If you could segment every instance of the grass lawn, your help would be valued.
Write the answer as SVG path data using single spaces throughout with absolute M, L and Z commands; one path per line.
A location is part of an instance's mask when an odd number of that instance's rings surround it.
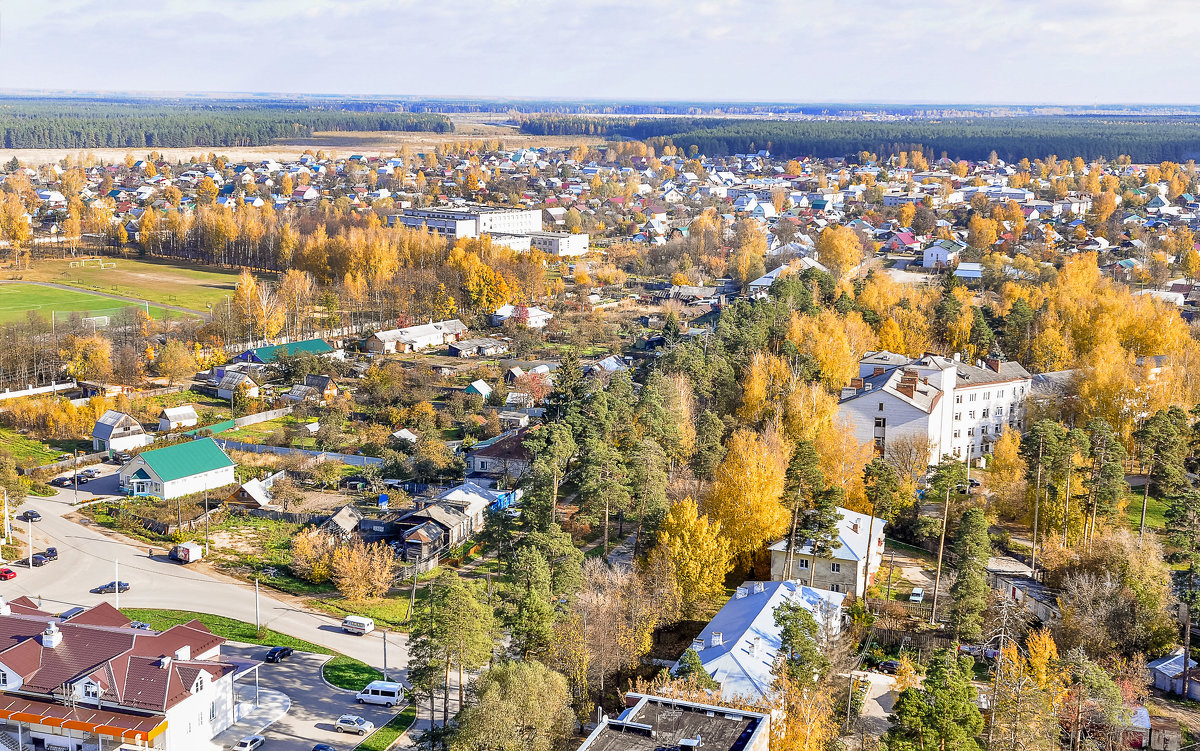
M 326 680 L 340 688 L 359 691 L 371 681 L 382 679 L 382 673 L 361 662 L 311 642 L 286 635 L 269 629 L 255 630 L 253 624 L 220 616 L 189 611 L 150 609 L 122 609 L 122 613 L 130 619 L 147 623 L 155 630 L 161 630 L 196 619 L 217 635 L 233 641 L 270 646 L 288 646 L 298 650 L 334 656 L 325 665 L 322 671 Z
M 77 312 L 84 316 L 93 315 L 115 316 L 121 308 L 136 308 L 135 304 L 80 291 L 66 290 L 27 284 L 2 284 L 0 288 L 0 322 L 6 322 L 25 318 L 28 311 L 36 311 L 49 320 L 53 310 L 55 319 L 65 321 L 70 312 Z M 164 309 L 151 305 L 149 312 L 153 318 L 163 318 L 166 313 Z M 132 297 L 140 297 L 135 294 L 128 294 Z
M 1146 524 L 1149 529 L 1161 530 L 1165 528 L 1165 514 L 1167 507 L 1166 502 L 1153 496 L 1149 496 L 1147 504 L 1146 517 Z M 1130 528 L 1136 531 L 1140 528 L 1141 520 L 1142 496 L 1138 494 L 1129 496 L 1127 515 Z
M 238 272 L 159 260 L 139 260 L 104 257 L 105 262 L 115 262 L 117 267 L 103 270 L 93 263 L 86 267 L 70 268 L 67 260 L 48 260 L 36 262 L 32 270 L 23 272 L 23 278 L 38 281 L 46 281 L 148 300 L 152 303 L 170 304 L 204 312 L 208 305 L 225 304 L 225 294 L 232 295 L 236 286 Z
M 347 615 L 358 615 L 368 617 L 374 620 L 377 626 L 382 626 L 395 630 L 408 631 L 406 622 L 409 615 L 409 597 L 404 595 L 360 602 L 356 602 L 339 599 L 318 599 L 311 602 L 311 606 L 339 617 Z M 417 594 L 419 600 L 424 596 L 423 588 Z
M 10 428 L 0 428 L 0 450 L 11 453 L 18 465 L 41 465 L 55 462 L 61 454 L 70 452 L 75 449 L 91 452 L 91 442 L 81 440 L 55 441 L 51 445 L 21 434 Z M 0 293 L 5 288 L 0 285 Z
M 406 708 L 396 715 L 386 724 L 355 747 L 355 751 L 387 751 L 413 723 L 416 718 L 417 710 L 415 705 L 411 703 Z

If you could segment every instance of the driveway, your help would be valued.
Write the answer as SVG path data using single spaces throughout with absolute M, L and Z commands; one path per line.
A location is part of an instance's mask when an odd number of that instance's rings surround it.
M 98 530 L 84 520 L 78 523 L 64 517 L 71 512 L 76 490 L 70 487 L 49 498 L 30 497 L 18 510 L 35 509 L 44 519 L 31 525 L 14 521 L 14 532 L 23 539 L 32 526 L 35 551 L 56 545 L 60 560 L 32 569 L 14 564 L 16 579 L 0 582 L 0 595 L 9 599 L 25 595 L 41 602 L 44 609 L 56 613 L 75 606 L 89 606 L 105 600 L 118 607 L 162 608 L 203 612 L 255 623 L 255 586 L 214 572 L 182 566 L 167 559 L 161 546 L 152 559 L 146 547 L 133 547 Z M 264 588 L 257 600 L 261 625 L 346 654 L 381 669 L 383 665 L 383 640 L 379 631 L 362 637 L 343 634 L 336 619 L 272 598 Z M 77 489 L 80 501 L 115 491 L 114 465 L 99 465 L 110 473 Z M 388 665 L 399 666 L 408 663 L 406 635 L 390 634 L 388 648 Z M 88 590 L 116 579 L 130 583 L 130 591 L 121 595 L 95 595 Z
M 272 751 L 310 751 L 315 743 L 327 743 L 340 751 L 352 749 L 362 740 L 357 736 L 334 733 L 333 721 L 342 714 L 354 714 L 364 717 L 379 727 L 387 723 L 402 707 L 389 709 L 384 706 L 355 704 L 354 694 L 329 687 L 320 678 L 320 667 L 329 657 L 305 652 L 296 652 L 281 664 L 263 664 L 259 669 L 260 688 L 285 693 L 292 700 L 289 712 L 262 733 L 267 740 L 266 748 Z M 227 644 L 222 649 L 223 656 L 239 659 L 262 660 L 266 652 L 266 647 Z M 239 692 L 243 700 L 252 700 L 254 689 L 253 679 L 249 676 L 239 681 Z

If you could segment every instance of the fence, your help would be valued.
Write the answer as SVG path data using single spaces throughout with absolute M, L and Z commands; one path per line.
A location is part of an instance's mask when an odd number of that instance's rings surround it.
M 77 387 L 77 383 L 73 380 L 68 382 L 58 383 L 53 382 L 47 386 L 30 386 L 24 389 L 13 391 L 7 388 L 0 392 L 0 400 L 4 400 L 29 396 L 45 394 L 51 394 L 72 389 Z
M 186 431 L 184 435 L 195 435 L 203 431 L 209 431 L 216 434 L 250 425 L 257 424 L 290 414 L 293 410 L 292 406 L 278 409 L 255 413 Z
M 921 619 L 927 622 L 931 619 L 933 610 L 932 602 L 924 602 L 920 603 L 880 599 L 866 598 L 865 602 L 871 613 L 878 614 L 894 614 L 897 609 L 902 609 L 908 616 Z M 945 623 L 948 619 L 949 606 L 945 605 L 939 613 L 939 621 Z M 932 596 L 931 592 L 926 596 Z
M 299 513 L 287 512 L 270 509 L 238 508 L 234 507 L 229 509 L 231 513 L 276 521 L 305 525 L 310 523 L 319 525 L 325 523 L 332 516 L 306 513 Z
M 374 466 L 383 464 L 383 459 L 376 457 L 364 456 L 295 448 L 269 446 L 261 444 L 246 443 L 214 436 L 214 440 L 225 450 L 237 450 L 255 453 L 271 453 L 283 456 L 296 455 L 309 456 L 317 459 L 339 461 L 350 466 Z
M 173 524 L 144 517 L 121 507 L 113 505 L 111 513 L 115 516 L 124 516 L 131 517 L 142 527 L 147 530 L 163 536 L 169 536 L 180 530 L 193 531 L 203 527 L 204 523 L 223 510 L 220 505 L 192 519 L 183 520 L 182 524 L 177 523 Z
M 929 650 L 945 648 L 951 646 L 953 639 L 931 631 L 913 631 L 896 629 L 878 628 L 871 628 L 871 638 L 881 646 L 899 646 L 922 650 Z
M 49 464 L 32 467 L 19 467 L 18 472 L 25 475 L 31 475 L 36 473 L 45 472 L 56 474 L 79 465 L 102 462 L 108 459 L 110 454 L 106 451 L 80 455 L 77 459 L 67 459 Z

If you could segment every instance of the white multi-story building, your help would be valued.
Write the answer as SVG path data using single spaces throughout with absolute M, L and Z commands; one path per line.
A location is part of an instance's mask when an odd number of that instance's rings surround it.
M 524 235 L 542 231 L 542 215 L 539 209 L 515 209 L 474 206 L 465 206 L 458 208 L 439 208 L 407 209 L 390 217 L 392 223 L 415 228 L 425 227 L 456 239 L 464 237 L 472 238 L 487 234 Z
M 585 255 L 588 251 L 590 238 L 588 234 L 584 233 L 552 232 L 535 232 L 530 235 L 531 247 L 551 255 L 561 257 Z
M 958 355 L 951 358 L 930 354 L 914 359 L 886 351 L 867 353 L 860 361 L 859 376 L 841 391 L 839 414 L 850 422 L 859 442 L 873 442 L 879 454 L 885 452 L 888 442 L 905 435 L 928 439 L 930 464 L 948 455 L 960 459 L 975 459 L 991 452 L 993 443 L 1006 428 L 1023 429 L 1024 401 L 1031 389 L 1031 376 L 1019 363 L 992 358 L 972 364 L 961 361 Z

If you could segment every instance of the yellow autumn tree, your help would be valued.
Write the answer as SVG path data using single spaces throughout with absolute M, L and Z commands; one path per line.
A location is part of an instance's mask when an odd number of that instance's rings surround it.
M 817 259 L 831 271 L 835 278 L 841 280 L 864 260 L 865 251 L 859 238 L 852 228 L 844 226 L 831 226 L 825 228 L 818 237 L 816 245 Z
M 816 435 L 815 446 L 827 484 L 841 489 L 843 493 L 843 506 L 854 511 L 869 513 L 870 507 L 866 499 L 862 470 L 876 455 L 872 442 L 859 442 L 855 436 L 853 425 L 844 418 L 829 424 Z
M 658 535 L 658 546 L 673 565 L 682 602 L 681 607 L 686 615 L 694 614 L 703 603 L 724 594 L 724 577 L 730 566 L 729 543 L 723 536 L 720 522 L 709 522 L 708 517 L 700 514 L 697 504 L 689 497 L 671 506 L 663 520 Z
M 1018 431 L 1006 428 L 993 447 L 993 453 L 988 475 L 989 488 L 993 493 L 997 508 L 1000 514 L 1010 519 L 1023 520 L 1026 512 L 1026 464 L 1020 453 L 1020 435 Z
M 742 429 L 733 433 L 726 442 L 726 455 L 716 470 L 713 486 L 703 505 L 703 510 L 708 517 L 721 525 L 722 535 L 728 544 L 730 557 L 746 560 L 767 542 L 783 534 L 790 518 L 780 499 L 784 486 L 785 472 L 789 457 L 785 448 L 753 431 Z
M 998 237 L 998 226 L 996 220 L 984 218 L 977 214 L 968 221 L 968 243 L 973 247 L 981 250 L 990 248 L 996 241 Z

